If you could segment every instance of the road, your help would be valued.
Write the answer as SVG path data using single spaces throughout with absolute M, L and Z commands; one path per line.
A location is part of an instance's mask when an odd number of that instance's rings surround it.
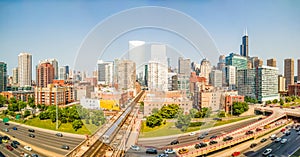
M 28 136 L 30 132 L 29 132 L 27 127 L 12 124 L 8 125 L 4 125 L 1 121 L 0 126 L 1 129 L 0 132 L 7 134 L 13 137 L 14 137 L 14 139 L 22 141 L 40 148 L 48 151 L 63 155 L 67 154 L 69 150 L 71 150 L 75 147 L 82 141 L 83 141 L 83 138 L 73 137 L 63 134 L 63 137 L 57 137 L 54 133 L 48 132 L 44 132 L 39 130 L 35 130 L 34 134 L 36 138 L 32 138 Z M 70 147 L 70 149 L 68 150 L 61 149 L 61 145 L 66 145 Z M 6 128 L 9 129 L 9 132 L 4 132 L 2 129 Z M 18 130 L 13 130 L 12 128 L 16 126 Z
M 193 136 L 185 135 L 177 137 L 173 137 L 163 139 L 159 139 L 159 142 L 157 142 L 157 139 L 150 140 L 144 141 L 139 140 L 138 143 L 138 145 L 155 147 L 159 148 L 160 147 L 166 146 L 170 146 L 171 141 L 175 140 L 176 138 L 180 143 L 180 145 L 184 145 L 192 143 L 195 143 L 195 141 L 201 141 L 196 138 L 202 134 L 202 132 L 199 133 L 195 133 L 197 134 Z M 243 121 L 242 123 L 236 123 L 232 125 L 221 127 L 216 129 L 212 128 L 210 129 L 212 130 L 208 131 L 208 135 L 203 139 L 201 140 L 209 139 L 211 136 L 216 135 L 216 136 L 228 133 L 229 132 L 240 128 L 248 125 L 257 121 L 257 119 L 251 119 L 247 121 Z
M 273 150 L 272 153 L 273 154 L 277 157 L 287 157 L 300 147 L 300 137 L 294 129 L 291 129 L 291 135 L 287 136 L 280 133 L 276 136 L 278 137 L 285 138 L 288 140 L 285 144 L 281 144 L 280 142 L 276 143 L 275 142 L 268 139 L 268 142 L 264 143 L 266 144 L 261 144 L 256 147 L 255 148 L 244 153 L 245 156 L 250 157 L 258 157 L 263 156 L 262 154 L 267 148 L 271 148 Z

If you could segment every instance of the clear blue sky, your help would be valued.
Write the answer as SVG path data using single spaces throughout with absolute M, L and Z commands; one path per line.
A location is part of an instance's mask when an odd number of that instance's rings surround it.
M 231 52 L 239 53 L 239 47 L 245 26 L 247 26 L 250 43 L 250 55 L 261 57 L 266 65 L 266 58 L 276 58 L 279 69 L 282 73 L 283 61 L 284 58 L 289 58 L 300 59 L 300 51 L 299 47 L 300 39 L 300 0 L 241 0 L 237 1 L 233 0 L 193 0 L 189 1 L 159 0 L 150 0 L 96 1 L 21 1 L 2 0 L 0 3 L 0 61 L 5 61 L 8 65 L 9 74 L 11 74 L 11 69 L 17 66 L 17 57 L 20 52 L 30 52 L 33 56 L 33 72 L 39 60 L 50 58 L 57 58 L 60 65 L 68 65 L 73 66 L 77 51 L 81 43 L 90 30 L 103 20 L 121 11 L 135 7 L 148 6 L 161 6 L 171 8 L 183 12 L 196 20 L 207 29 L 214 40 L 221 54 L 228 54 Z M 163 34 L 152 34 L 147 37 L 142 30 L 128 35 L 122 40 L 115 42 L 120 42 L 120 45 L 106 51 L 126 51 L 127 45 L 126 40 L 130 40 L 149 39 L 150 42 L 163 42 L 168 40 L 172 41 L 172 35 L 167 33 Z M 182 51 L 185 51 L 184 55 L 190 58 L 194 61 L 199 62 L 202 58 L 194 53 L 190 48 L 178 45 L 170 45 Z M 104 59 L 110 59 L 120 56 L 104 55 Z

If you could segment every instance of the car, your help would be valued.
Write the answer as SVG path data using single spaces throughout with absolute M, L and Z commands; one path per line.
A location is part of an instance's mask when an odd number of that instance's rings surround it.
M 61 133 L 56 133 L 56 136 L 61 137 L 63 137 L 63 134 Z
M 297 134 L 300 135 L 300 131 L 298 131 Z
M 21 144 L 17 141 L 15 140 L 11 142 L 15 144 L 17 145 L 19 145 Z
M 257 146 L 257 143 L 252 143 L 250 146 L 250 148 L 255 148 L 253 147 Z
M 260 128 L 256 128 L 256 132 L 263 130 Z
M 166 154 L 174 154 L 176 152 L 172 149 L 167 149 L 163 152 Z
M 282 139 L 280 142 L 283 144 L 287 142 L 287 139 Z
M 174 145 L 179 144 L 179 141 L 177 140 L 175 140 L 171 142 L 171 145 Z
M 218 137 L 215 135 L 211 136 L 210 139 L 213 139 Z
M 222 118 L 213 118 L 213 120 L 220 121 L 222 121 Z
M 233 152 L 231 156 L 234 157 L 238 156 L 242 153 L 238 152 L 234 152 L 234 154 Z
M 8 125 L 10 124 L 6 122 L 6 123 L 3 124 Z
M 197 140 L 204 139 L 205 138 L 205 134 L 204 136 L 203 134 L 199 136 L 198 135 Z
M 160 154 L 156 157 L 168 157 L 168 154 L 167 154 L 161 153 L 163 154 Z
M 146 153 L 149 154 L 157 154 L 157 150 L 153 148 L 148 148 L 147 150 L 146 148 Z
M 297 131 L 300 131 L 300 128 L 298 127 L 297 126 L 295 130 Z
M 62 145 L 61 148 L 67 150 L 69 150 L 69 146 L 65 145 Z
M 8 132 L 10 131 L 6 128 L 4 129 L 3 130 L 3 131 Z
M 190 135 L 188 136 L 193 136 L 197 133 L 194 132 L 192 132 L 188 134 Z
M 33 129 L 28 129 L 29 132 L 35 132 L 35 130 Z
M 194 146 L 196 150 L 197 149 L 202 148 L 207 146 L 207 144 L 202 142 L 198 144 L 197 144 Z
M 265 138 L 263 138 L 263 140 L 262 138 L 260 142 L 262 143 L 268 140 Z
M 137 151 L 141 150 L 139 149 L 141 148 L 135 145 L 131 145 L 130 148 L 131 149 Z
M 295 109 L 295 107 L 291 107 L 291 109 Z
M 27 135 L 32 138 L 35 138 L 35 136 L 36 135 L 32 134 Z
M 254 132 L 250 130 L 248 131 L 244 134 L 249 135 L 254 133 Z
M 6 148 L 11 151 L 13 150 L 13 147 L 9 146 L 11 145 L 6 145 Z
M 265 150 L 262 154 L 265 156 L 269 155 L 272 151 L 273 150 L 269 148 Z
M 32 154 L 31 157 L 38 157 L 40 156 L 36 154 Z
M 279 138 L 278 136 L 275 140 L 275 142 L 280 142 L 281 140 L 280 136 Z
M 228 141 L 233 139 L 233 137 L 231 136 L 225 136 L 227 137 L 223 138 L 223 141 Z
M 6 143 L 11 139 L 7 136 L 3 136 L 2 139 L 2 143 Z
M 203 135 L 206 135 L 204 136 L 208 135 L 208 132 L 204 132 Z
M 218 142 L 213 140 L 209 142 L 209 145 L 217 144 Z
M 18 148 L 18 146 L 16 144 L 12 143 L 11 142 L 11 146 L 14 148 Z
M 25 153 L 23 156 L 24 157 L 30 157 L 30 155 Z
M 285 135 L 287 136 L 291 134 L 291 132 L 289 131 L 285 131 Z
M 17 127 L 13 127 L 13 130 L 18 130 Z
M 180 154 L 184 154 L 189 152 L 189 150 L 185 148 L 181 148 L 183 149 L 179 149 L 178 152 Z
M 276 135 L 277 134 L 273 134 L 270 136 L 271 140 L 273 140 L 277 138 Z
M 267 155 L 267 157 L 275 157 L 275 155 L 274 154 L 271 154 Z
M 24 146 L 24 149 L 28 151 L 32 151 L 32 148 L 29 146 Z

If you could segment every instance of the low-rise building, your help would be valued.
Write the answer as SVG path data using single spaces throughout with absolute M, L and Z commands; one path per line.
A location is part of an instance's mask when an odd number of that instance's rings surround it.
M 292 85 L 288 85 L 288 95 L 291 96 L 300 96 L 300 84 L 296 84 Z

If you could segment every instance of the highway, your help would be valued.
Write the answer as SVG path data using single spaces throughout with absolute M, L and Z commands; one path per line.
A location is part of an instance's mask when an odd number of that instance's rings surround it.
M 202 130 L 199 134 L 198 131 L 195 136 L 183 135 L 178 137 L 162 138 L 157 142 L 158 140 L 156 139 L 143 140 L 139 140 L 137 145 L 141 145 L 146 147 L 148 147 L 146 146 L 159 148 L 165 146 L 171 146 L 170 144 L 172 141 L 177 139 L 179 141 L 179 145 L 184 145 L 188 144 L 195 143 L 195 141 L 201 141 L 196 139 L 204 132 Z M 208 131 L 208 135 L 203 139 L 200 140 L 202 141 L 208 139 L 212 136 L 215 135 L 220 135 L 225 134 L 232 131 L 236 130 L 240 128 L 248 125 L 257 121 L 257 119 L 251 119 L 242 122 L 231 125 L 218 128 L 215 129 L 213 128 L 212 127 L 210 131 Z
M 271 148 L 273 150 L 271 154 L 273 154 L 277 157 L 286 157 L 290 155 L 296 150 L 300 147 L 300 137 L 294 129 L 290 129 L 291 133 L 292 134 L 288 136 L 284 135 L 281 133 L 278 134 L 277 137 L 286 138 L 288 141 L 284 144 L 279 143 L 281 142 L 275 143 L 275 142 L 268 139 L 268 142 L 259 145 L 253 149 L 251 149 L 245 152 L 244 155 L 248 157 L 258 157 L 263 156 L 262 154 L 267 148 Z
M 14 139 L 22 141 L 32 145 L 48 151 L 57 153 L 58 154 L 63 155 L 67 154 L 69 150 L 71 150 L 76 146 L 82 141 L 83 141 L 83 138 L 73 137 L 68 136 L 63 133 L 63 137 L 57 137 L 54 132 L 45 132 L 35 129 L 34 136 L 35 134 L 35 138 L 32 138 L 28 136 L 30 132 L 28 130 L 29 128 L 23 126 L 11 124 L 9 125 L 5 125 L 1 121 L 0 126 L 1 129 L 0 132 L 10 135 Z M 68 150 L 61 149 L 61 145 L 66 145 L 70 147 L 70 149 Z M 9 132 L 4 132 L 2 129 L 6 128 L 9 129 Z M 16 126 L 18 130 L 13 130 L 12 128 Z

